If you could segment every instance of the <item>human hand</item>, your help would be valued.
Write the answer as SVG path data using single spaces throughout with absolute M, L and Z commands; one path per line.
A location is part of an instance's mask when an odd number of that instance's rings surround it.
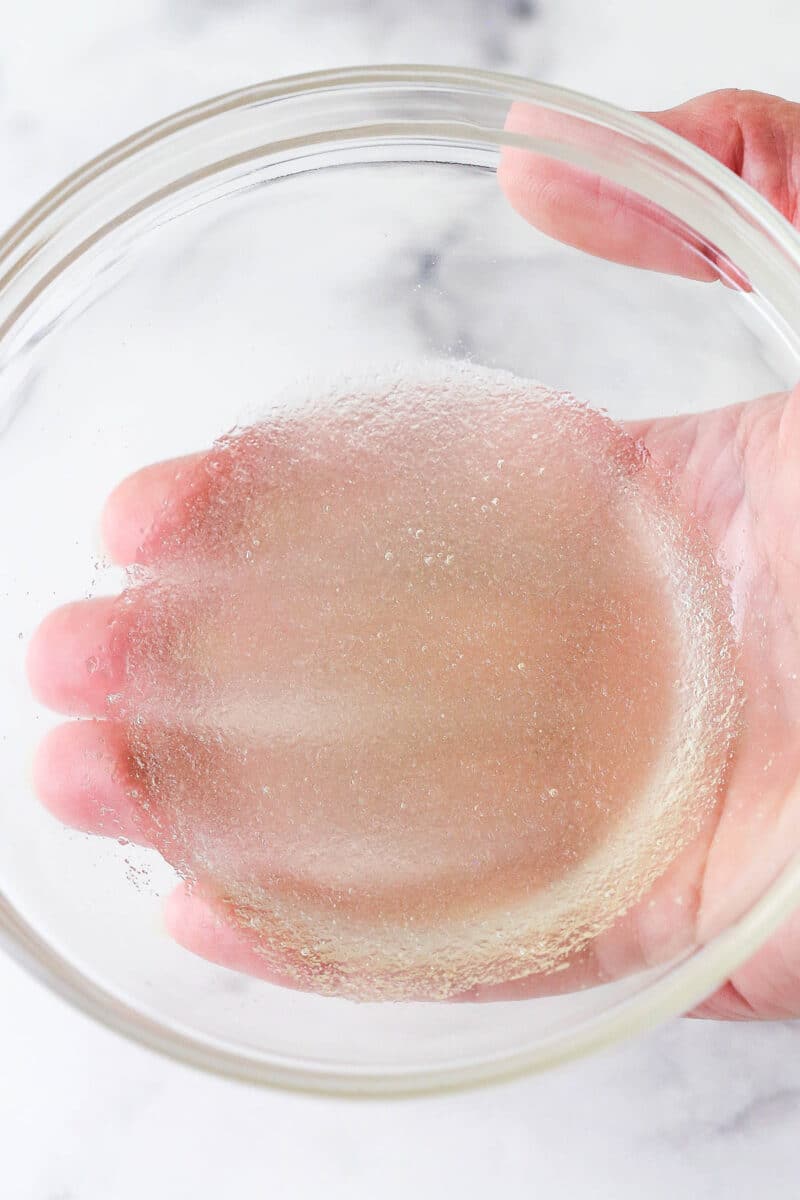
M 800 484 L 792 464 L 800 446 L 800 393 L 713 414 L 654 423 L 636 430 L 656 460 L 674 475 L 687 508 L 695 512 L 722 557 L 745 559 L 747 584 L 757 598 L 752 611 L 770 614 L 765 630 L 743 629 L 742 675 L 756 693 L 716 824 L 666 874 L 644 906 L 636 906 L 559 974 L 475 991 L 471 999 L 588 985 L 663 959 L 688 942 L 707 938 L 721 919 L 731 874 L 740 870 L 749 842 L 779 827 L 775 815 L 789 809 L 790 784 L 784 771 L 773 780 L 763 769 L 768 745 L 790 746 L 800 698 L 790 682 L 799 653 L 793 629 L 800 605 L 797 557 L 790 543 Z M 132 769 L 130 739 L 114 719 L 73 722 L 55 731 L 44 744 L 36 769 L 41 798 L 66 822 L 90 830 L 158 845 L 164 836 L 163 817 L 140 802 L 141 774 Z M 130 650 L 120 638 L 120 608 L 116 601 L 97 600 L 66 607 L 45 620 L 30 650 L 30 673 L 35 692 L 53 708 L 79 717 L 108 717 L 109 698 L 124 691 Z M 737 167 L 789 216 L 793 216 L 795 156 L 789 151 L 800 127 L 796 107 L 766 98 L 721 94 L 656 117 Z M 117 490 L 106 512 L 106 539 L 115 559 L 126 563 L 146 559 L 164 539 L 164 514 L 177 519 L 170 535 L 183 563 L 228 569 L 225 545 L 190 546 L 183 533 L 197 480 L 205 476 L 208 457 L 147 468 Z M 579 180 L 536 177 L 535 187 L 508 157 L 500 176 L 507 193 L 526 218 L 565 240 L 574 240 L 586 250 L 637 263 L 715 278 L 714 264 L 672 260 L 636 227 L 642 215 L 626 211 L 618 196 L 597 196 L 596 203 L 612 205 L 615 218 L 599 222 L 608 239 L 598 245 L 574 219 L 588 204 Z M 174 937 L 195 952 L 233 968 L 296 986 L 296 973 L 282 975 L 212 893 L 197 887 L 179 889 L 168 904 L 167 922 Z M 800 946 L 791 946 L 800 932 L 800 921 L 794 933 L 789 925 L 703 1009 L 715 1015 L 788 1015 L 800 1011 Z M 194 783 L 219 785 L 228 767 L 221 752 L 200 774 L 175 766 L 186 747 L 173 745 L 154 756 L 185 797 Z M 255 638 L 236 618 L 246 659 L 230 665 L 239 672 L 280 656 L 281 638 Z M 315 527 L 313 498 L 318 481 L 308 480 L 305 503 L 285 517 L 284 534 L 299 525 L 321 542 L 331 534 Z M 553 225 L 569 209 L 558 189 L 579 188 L 572 223 Z M 779 133 L 787 152 L 776 166 L 773 148 Z M 148 671 L 153 669 L 158 649 L 149 648 Z M 326 550 L 330 563 L 343 548 Z M 227 655 L 215 655 L 218 670 Z M 185 613 L 170 616 L 185 623 Z
M 720 562 L 737 566 L 738 608 L 743 614 L 741 671 L 748 699 L 746 717 L 715 829 L 692 862 L 680 863 L 664 883 L 679 901 L 680 922 L 665 898 L 633 911 L 622 925 L 597 941 L 587 962 L 575 965 L 576 983 L 601 981 L 667 957 L 670 947 L 703 942 L 733 914 L 725 898 L 737 895 L 735 880 L 748 862 L 746 846 L 758 844 L 763 867 L 783 862 L 785 838 L 797 845 L 796 807 L 800 777 L 796 732 L 800 710 L 800 550 L 797 515 L 800 498 L 800 389 L 709 413 L 640 423 L 631 430 L 675 480 L 685 503 L 709 534 Z M 601 257 L 637 266 L 747 288 L 747 282 L 711 247 L 691 244 L 632 194 L 561 163 L 507 150 L 501 169 L 501 183 L 512 204 L 524 218 L 548 234 Z M 800 106 L 769 95 L 728 90 L 702 96 L 665 112 L 644 114 L 705 150 L 761 193 L 785 217 L 800 229 Z M 797 913 L 714 995 L 698 1007 L 694 1015 L 731 1018 L 800 1016 L 800 917 Z M 559 117 L 516 104 L 509 117 L 508 128 L 545 135 Z

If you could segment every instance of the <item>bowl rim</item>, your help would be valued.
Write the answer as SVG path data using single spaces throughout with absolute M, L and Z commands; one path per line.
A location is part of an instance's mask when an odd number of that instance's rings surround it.
M 163 140 L 220 115 L 255 105 L 329 92 L 382 87 L 415 85 L 443 90 L 454 89 L 526 101 L 548 107 L 565 109 L 572 115 L 605 126 L 673 156 L 695 171 L 765 227 L 800 268 L 800 234 L 758 191 L 701 148 L 646 117 L 580 91 L 511 74 L 476 68 L 409 63 L 345 67 L 294 74 L 244 86 L 180 109 L 128 135 L 62 178 L 0 235 L 0 263 L 61 204 L 114 167 Z
M 471 1062 L 384 1070 L 335 1066 L 312 1068 L 301 1061 L 254 1055 L 198 1035 L 122 1001 L 59 953 L 23 918 L 0 889 L 0 943 L 12 957 L 59 996 L 106 1027 L 170 1058 L 221 1076 L 298 1091 L 356 1097 L 400 1096 L 457 1089 L 500 1081 L 565 1062 L 639 1032 L 692 1007 L 746 960 L 800 901 L 800 852 L 796 853 L 746 915 L 636 995 L 585 1021 L 577 1028 L 503 1054 Z M 194 129 L 220 115 L 262 104 L 329 92 L 417 87 L 444 92 L 457 90 L 554 107 L 620 133 L 680 161 L 761 227 L 800 273 L 800 235 L 761 195 L 711 156 L 653 121 L 579 92 L 507 74 L 460 67 L 390 64 L 303 73 L 244 87 L 179 110 L 120 141 L 63 179 L 20 217 L 0 239 L 0 295 L 10 275 L 2 269 L 61 207 L 110 171 L 183 131 Z

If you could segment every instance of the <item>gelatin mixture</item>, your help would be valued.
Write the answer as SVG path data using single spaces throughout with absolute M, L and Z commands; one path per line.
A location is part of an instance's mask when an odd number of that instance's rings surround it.
M 643 448 L 606 417 L 566 396 L 503 374 L 464 368 L 422 380 L 379 380 L 275 411 L 268 420 L 224 437 L 191 468 L 144 568 L 132 574 L 118 613 L 129 646 L 126 689 L 116 702 L 125 730 L 147 835 L 181 874 L 213 894 L 275 969 L 318 991 L 362 998 L 445 997 L 473 986 L 556 969 L 639 899 L 697 828 L 718 796 L 725 747 L 732 736 L 730 628 L 725 587 L 709 550 Z

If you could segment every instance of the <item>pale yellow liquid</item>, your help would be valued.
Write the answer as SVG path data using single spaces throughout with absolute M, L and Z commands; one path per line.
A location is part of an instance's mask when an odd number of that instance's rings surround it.
M 254 939 L 267 963 L 318 990 L 360 997 L 435 997 L 558 967 L 639 898 L 684 844 L 718 796 L 733 686 L 725 592 L 710 554 L 646 455 L 610 420 L 566 398 L 500 374 L 466 371 L 322 399 L 225 439 L 203 461 L 155 565 L 124 597 L 133 628 L 123 712 L 139 784 L 160 851 L 185 875 L 213 892 Z

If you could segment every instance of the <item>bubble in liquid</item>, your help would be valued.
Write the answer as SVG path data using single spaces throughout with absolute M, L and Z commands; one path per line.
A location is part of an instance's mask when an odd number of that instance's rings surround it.
M 703 537 L 680 511 L 669 485 L 640 447 L 606 417 L 566 396 L 501 373 L 469 369 L 330 393 L 222 439 L 187 476 L 182 523 L 151 548 L 153 565 L 134 574 L 126 599 L 133 615 L 123 710 L 130 754 L 153 824 L 152 841 L 182 874 L 214 894 L 274 968 L 316 990 L 362 998 L 444 997 L 474 986 L 557 969 L 640 898 L 694 833 L 718 796 L 728 748 L 735 733 L 735 671 L 726 588 Z M 447 569 L 429 569 L 440 546 Z M 493 492 L 502 470 L 502 504 Z

